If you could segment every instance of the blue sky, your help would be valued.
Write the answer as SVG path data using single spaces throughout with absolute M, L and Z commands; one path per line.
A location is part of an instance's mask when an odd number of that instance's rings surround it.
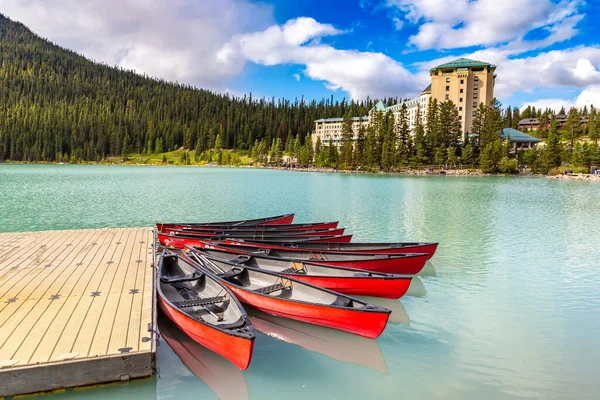
M 3 0 L 0 12 L 27 25 L 41 35 L 94 59 L 163 78 L 237 95 L 252 92 L 254 97 L 277 97 L 315 99 L 332 96 L 336 99 L 390 96 L 413 97 L 428 84 L 430 67 L 454 58 L 467 57 L 495 63 L 498 67 L 496 95 L 505 105 L 549 107 L 600 104 L 600 36 L 594 33 L 594 22 L 600 20 L 600 0 L 358 0 L 331 1 L 175 0 L 89 0 Z

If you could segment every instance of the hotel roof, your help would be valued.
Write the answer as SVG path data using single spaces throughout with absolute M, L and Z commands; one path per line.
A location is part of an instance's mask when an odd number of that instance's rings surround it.
M 343 118 L 328 118 L 324 119 L 320 119 L 315 121 L 316 122 L 343 122 Z M 355 121 L 364 121 L 368 120 L 368 117 L 366 116 L 362 116 L 364 117 L 353 117 L 352 120 Z
M 504 141 L 510 134 L 511 142 L 524 143 L 530 142 L 533 143 L 538 143 L 543 141 L 538 138 L 531 136 L 517 130 L 510 128 L 504 128 L 501 136 Z
M 485 67 L 496 68 L 496 66 L 492 64 L 480 61 L 473 60 L 465 58 L 461 58 L 450 62 L 439 65 L 429 70 L 431 71 L 435 71 L 439 69 L 467 68 L 472 67 Z

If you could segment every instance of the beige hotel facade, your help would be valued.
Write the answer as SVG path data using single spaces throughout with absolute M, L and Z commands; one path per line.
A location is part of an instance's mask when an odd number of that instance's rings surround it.
M 463 135 L 470 134 L 475 112 L 481 102 L 488 104 L 494 97 L 495 72 L 496 66 L 485 62 L 462 58 L 430 69 L 431 84 L 417 97 L 388 107 L 381 101 L 370 111 L 368 116 L 358 117 L 353 117 L 353 124 L 354 138 L 356 139 L 360 125 L 369 125 L 373 112 L 378 111 L 384 112 L 391 111 L 397 121 L 402 105 L 406 103 L 411 133 L 416 123 L 417 110 L 420 108 L 423 124 L 426 120 L 428 103 L 431 98 L 435 99 L 439 102 L 450 100 L 456 105 L 461 119 Z M 327 146 L 331 144 L 339 145 L 341 141 L 342 118 L 330 118 L 315 120 L 315 130 L 312 137 L 314 143 L 319 137 L 322 143 Z

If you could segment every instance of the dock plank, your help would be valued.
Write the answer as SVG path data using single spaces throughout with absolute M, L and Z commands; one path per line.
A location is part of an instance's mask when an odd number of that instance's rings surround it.
M 154 289 L 152 278 L 150 281 L 150 288 L 148 288 L 146 281 L 146 275 L 153 277 L 153 270 L 149 270 L 146 266 L 149 262 L 153 264 L 152 255 L 152 246 L 153 234 L 150 232 L 146 232 L 140 247 L 139 257 L 136 261 L 137 265 L 136 270 L 135 288 L 140 288 L 140 292 L 133 295 L 130 317 L 127 329 L 127 337 L 125 347 L 131 347 L 134 351 L 138 351 L 142 343 L 142 339 L 149 336 L 147 329 L 141 332 L 138 327 L 142 318 L 142 310 L 148 291 L 152 294 Z M 152 298 L 150 298 L 150 305 Z M 148 252 L 150 249 L 150 255 Z
M 127 262 L 127 268 L 122 285 L 119 291 L 119 302 L 112 326 L 112 330 L 107 351 L 110 354 L 117 354 L 133 350 L 133 347 L 126 347 L 128 327 L 131 319 L 131 309 L 133 301 L 135 295 L 141 292 L 143 288 L 136 287 L 137 267 L 137 260 L 144 261 L 139 258 L 142 245 L 140 243 L 144 240 L 143 230 L 139 229 L 136 233 L 132 251 Z
M 110 354 L 114 352 L 119 353 L 118 349 L 108 349 L 120 298 L 124 289 L 124 281 L 127 271 L 128 263 L 130 254 L 123 251 L 115 262 L 119 266 L 115 273 L 103 280 L 100 287 L 104 289 L 108 294 L 102 307 L 99 311 L 100 315 L 96 328 L 94 332 L 88 356 L 96 356 L 102 354 Z M 120 247 L 129 249 L 135 245 L 137 235 L 137 231 L 131 231 L 124 246 Z
M 65 234 L 62 238 L 57 241 L 55 245 L 44 252 L 44 255 L 38 255 L 19 265 L 19 268 L 12 272 L 12 276 L 0 284 L 0 329 L 2 329 L 7 320 L 12 317 L 15 312 L 20 312 L 21 314 L 16 317 L 18 321 L 23 318 L 22 312 L 29 312 L 25 310 L 20 310 L 22 306 L 31 305 L 31 302 L 25 302 L 32 297 L 33 288 L 43 284 L 45 282 L 39 276 L 40 270 L 34 268 L 39 265 L 48 265 L 55 261 L 59 253 L 63 251 L 62 243 L 64 243 L 72 236 Z M 32 288 L 21 295 L 21 291 L 29 285 Z
M 72 273 L 76 267 L 74 262 L 79 254 L 87 252 L 91 246 L 80 231 L 72 240 L 78 240 L 75 244 L 71 243 L 55 260 L 52 267 L 43 269 L 37 277 L 41 277 L 42 282 L 36 286 L 32 285 L 33 281 L 29 283 L 22 289 L 23 297 L 27 294 L 27 301 L 32 304 L 30 311 L 22 321 L 13 320 L 12 324 L 8 323 L 0 329 L 0 336 L 5 336 L 5 341 L 0 350 L 0 360 L 10 359 L 19 360 L 14 366 L 28 365 L 30 356 L 39 343 L 39 337 L 44 331 L 49 322 L 48 319 L 52 319 L 64 303 L 66 293 L 60 293 L 65 281 Z M 14 325 L 14 330 L 10 330 Z
M 0 397 L 45 390 L 151 375 L 155 349 L 153 332 L 156 328 L 153 314 L 154 294 L 152 260 L 152 245 L 154 236 L 151 228 L 107 228 L 105 229 L 0 233 L 0 383 Z
M 65 328 L 64 333 L 60 338 L 50 358 L 50 361 L 59 361 L 64 359 L 64 355 L 71 354 L 78 356 L 85 347 L 86 352 L 89 347 L 89 343 L 85 343 L 84 339 L 78 340 L 81 331 L 87 318 L 90 307 L 96 297 L 108 295 L 99 291 L 98 288 L 102 279 L 106 273 L 107 261 L 112 259 L 116 250 L 114 243 L 121 241 L 125 235 L 125 231 L 116 232 L 112 231 L 107 236 L 103 242 L 99 244 L 97 254 L 91 264 L 93 269 L 87 270 L 85 276 L 85 285 L 81 285 L 82 289 L 78 292 L 78 296 L 74 309 L 70 315 Z M 74 298 L 69 300 L 76 302 Z
M 104 255 L 101 250 L 102 244 L 114 237 L 114 233 L 107 231 L 100 231 L 100 237 L 96 239 L 96 244 L 81 262 L 80 269 L 77 274 L 72 276 L 70 280 L 66 282 L 62 290 L 64 292 L 69 292 L 68 296 L 65 300 L 64 305 L 60 310 L 52 322 L 52 329 L 48 329 L 42 338 L 38 347 L 32 357 L 29 363 L 42 363 L 50 361 L 53 353 L 58 352 L 55 361 L 64 360 L 71 352 L 71 347 L 76 335 L 76 331 L 74 326 L 68 329 L 76 308 L 83 296 L 93 296 L 85 291 L 90 279 L 98 265 L 98 261 L 103 259 Z
M 45 294 L 45 296 L 52 295 L 53 292 L 57 292 L 61 297 L 55 300 L 50 300 L 50 305 L 38 315 L 37 321 L 27 335 L 18 351 L 14 354 L 13 358 L 21 361 L 15 365 L 27 365 L 32 363 L 31 360 L 33 354 L 41 344 L 40 338 L 44 338 L 50 329 L 50 327 L 52 332 L 58 332 L 58 326 L 54 322 L 58 314 L 64 306 L 72 291 L 74 285 L 85 268 L 80 268 L 84 261 L 95 248 L 91 243 L 99 239 L 101 235 L 100 231 L 95 231 L 90 235 L 82 238 L 78 246 L 77 253 L 64 260 L 62 264 L 56 267 L 64 266 L 60 275 L 50 287 Z

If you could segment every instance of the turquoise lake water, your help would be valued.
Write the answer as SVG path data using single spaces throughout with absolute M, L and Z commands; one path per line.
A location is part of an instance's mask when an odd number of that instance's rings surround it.
M 80 392 L 68 391 L 52 399 L 216 399 L 418 399 L 600 399 L 600 184 L 552 180 L 541 178 L 470 177 L 397 177 L 214 168 L 42 165 L 0 165 L 0 232 L 80 228 L 149 226 L 158 221 L 232 220 L 295 212 L 296 222 L 337 220 L 354 235 L 354 241 L 440 241 L 440 246 L 428 269 L 431 273 L 421 277 L 402 300 L 379 302 L 392 310 L 392 322 L 375 341 L 249 311 L 258 330 L 252 365 L 244 373 L 183 337 L 166 321 L 160 320 L 165 336 L 157 350 L 159 373 L 153 380 Z

